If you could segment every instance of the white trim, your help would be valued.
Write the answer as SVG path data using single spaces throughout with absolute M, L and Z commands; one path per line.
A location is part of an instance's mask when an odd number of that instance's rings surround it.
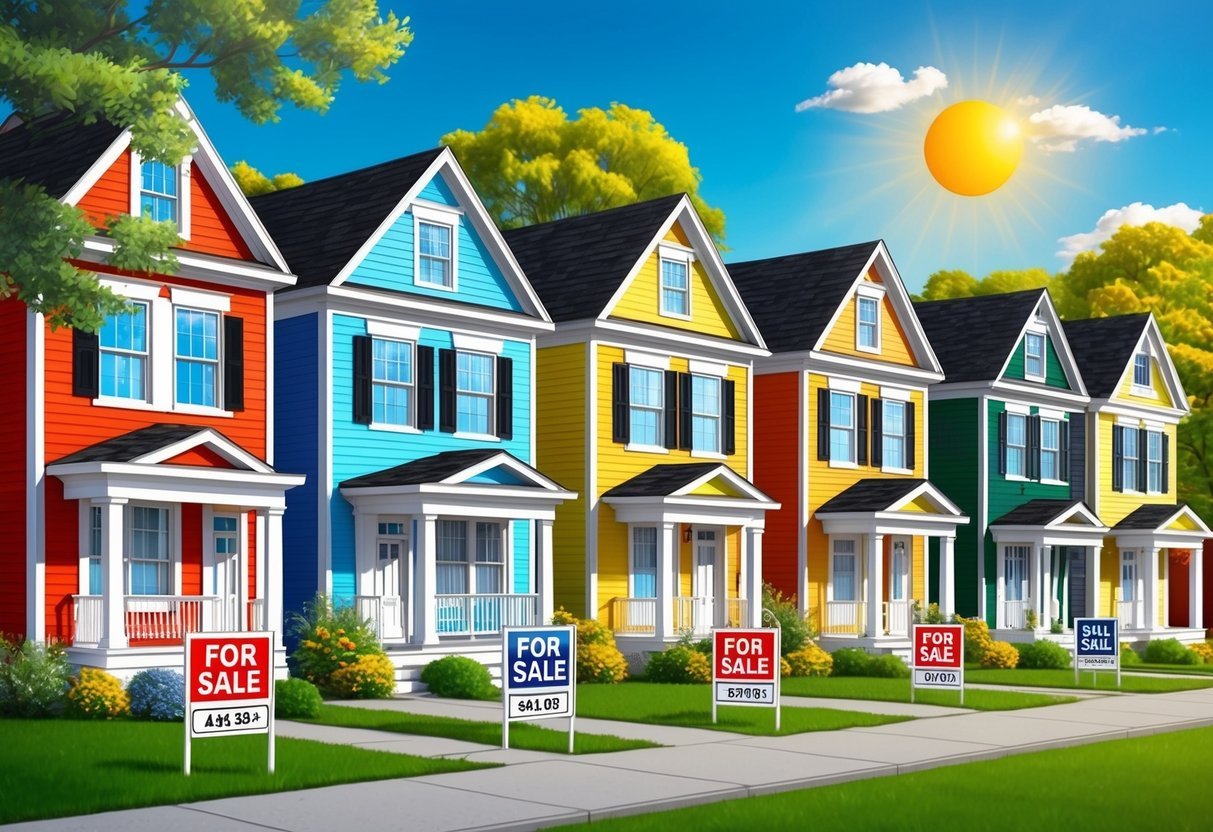
M 662 370 L 668 370 L 670 363 L 670 355 L 662 356 L 625 348 L 624 353 L 624 360 L 626 364 Z
M 275 405 L 274 392 L 275 337 L 274 294 L 268 292 L 265 296 L 265 391 L 265 453 L 266 463 L 272 467 L 274 463 L 275 453 L 275 444 L 274 421 Z
M 727 378 L 728 372 L 728 366 L 721 363 L 710 362 L 697 359 L 689 359 L 688 364 L 689 372 L 696 375 L 711 376 L 722 378 Z
M 700 450 L 690 450 L 690 457 L 695 458 L 717 460 L 727 460 L 727 455 L 719 452 Z
M 693 265 L 693 259 L 681 253 L 669 254 L 664 252 L 659 254 L 657 274 L 658 313 L 659 317 L 665 317 L 688 321 L 693 321 L 693 294 L 692 287 L 694 276 Z M 686 300 L 686 312 L 678 312 L 666 308 L 665 301 L 664 271 L 663 266 L 665 261 L 684 266 L 686 278 L 685 296 Z
M 101 153 L 85 173 L 65 194 L 60 201 L 65 205 L 76 206 L 80 199 L 91 190 L 100 179 L 117 161 L 126 151 L 129 145 L 130 138 L 129 133 L 123 133 L 117 137 L 105 151 Z
M 835 376 L 827 376 L 827 386 L 831 391 L 844 392 L 855 394 L 861 393 L 861 381 L 854 379 L 842 378 Z
M 542 347 L 559 346 L 594 339 L 612 343 L 623 343 L 651 351 L 680 353 L 693 349 L 725 361 L 740 361 L 739 356 L 747 358 L 770 356 L 768 350 L 741 341 L 697 333 L 691 330 L 670 328 L 659 324 L 611 318 L 613 319 L 584 319 L 567 323 L 561 322 L 553 334 L 540 336 Z
M 882 304 L 883 294 L 879 297 L 857 290 L 855 298 L 855 350 L 862 352 L 877 355 L 882 353 Z M 860 312 L 861 305 L 865 301 L 872 301 L 875 305 L 876 313 L 874 325 L 874 344 L 870 346 L 861 343 L 861 330 L 862 324 Z
M 421 327 L 411 326 L 372 319 L 365 319 L 367 335 L 374 337 L 379 337 L 403 341 L 415 342 L 419 340 Z
M 333 315 L 332 310 L 323 310 L 317 316 L 317 322 L 320 329 L 318 336 L 318 404 L 323 409 L 318 420 L 319 440 L 317 449 L 318 461 L 318 481 L 316 490 L 318 503 L 317 524 L 318 539 L 317 554 L 317 591 L 331 596 L 333 587 L 331 506 L 334 488 L 333 481 L 333 395 L 334 387 L 332 358 L 334 354 Z
M 134 300 L 153 301 L 161 299 L 161 290 L 166 283 L 134 282 L 121 280 L 99 275 L 97 279 L 100 285 L 128 300 Z
M 689 263 L 695 262 L 696 258 L 696 254 L 693 248 L 679 244 L 670 242 L 663 239 L 657 246 L 658 253 L 661 258 L 673 260 L 678 260 Z
M 409 207 L 413 220 L 413 277 L 412 284 L 417 287 L 421 287 L 454 293 L 458 293 L 458 240 L 461 227 L 461 216 L 456 213 L 432 209 L 414 203 Z M 421 262 L 423 255 L 421 249 L 421 223 L 448 229 L 450 235 L 448 259 L 449 263 L 449 283 L 435 283 L 421 280 Z
M 1116 426 L 1138 429 L 1143 426 L 1143 421 L 1139 419 L 1122 416 L 1118 416 L 1115 422 Z
M 1021 404 L 1014 402 L 1004 402 L 1004 412 L 1027 416 L 1031 416 L 1031 406 Z
M 176 248 L 172 253 L 177 259 L 179 267 L 172 277 L 222 283 L 231 286 L 265 291 L 277 288 L 294 286 L 297 280 L 293 274 L 278 272 L 258 263 L 244 261 Z M 83 249 L 77 258 L 103 267 L 114 268 L 109 265 L 109 258 L 115 250 L 114 240 L 101 237 L 90 237 L 85 239 Z
M 46 639 L 45 524 L 45 324 L 41 313 L 26 311 L 26 411 L 25 415 L 26 481 L 25 491 L 26 525 L 25 615 L 26 637 L 38 641 Z
M 177 165 L 162 164 L 175 170 L 177 183 L 177 219 L 176 223 L 179 237 L 186 242 L 190 239 L 192 201 L 190 197 L 191 182 L 190 171 L 192 163 L 192 155 L 185 155 Z M 143 161 L 139 153 L 131 148 L 130 155 L 130 194 L 129 215 L 133 217 L 141 217 L 142 173 L 141 169 Z
M 415 217 L 427 222 L 439 224 L 458 226 L 460 218 L 465 214 L 461 209 L 422 199 L 414 199 L 406 210 L 412 212 Z
M 1065 420 L 1067 414 L 1063 411 L 1042 407 L 1038 407 L 1036 415 L 1042 419 L 1061 422 Z
M 598 574 L 598 504 L 600 497 L 598 490 L 598 416 L 596 408 L 598 401 L 598 342 L 592 339 L 586 340 L 585 383 L 585 400 L 584 404 L 586 445 L 585 472 L 585 566 L 585 607 L 588 617 L 597 614 Z
M 628 443 L 624 447 L 625 451 L 640 453 L 660 454 L 669 455 L 670 449 L 660 446 L 644 444 Z
M 978 617 L 986 619 L 988 604 L 986 566 L 986 546 L 985 537 L 989 515 L 989 486 L 991 474 L 990 461 L 991 428 L 989 418 L 989 398 L 983 395 L 978 398 L 977 412 L 978 422 L 977 430 L 979 459 L 977 483 L 979 500 L 974 540 L 975 541 L 977 568 L 977 601 Z
M 907 389 L 884 386 L 879 387 L 879 394 L 881 399 L 891 400 L 905 402 L 912 402 L 912 391 Z
M 1028 325 L 1021 341 L 1023 353 L 1024 371 L 1024 379 L 1043 383 L 1047 377 L 1047 366 L 1049 334 L 1046 328 L 1040 325 L 1033 323 Z M 1028 368 L 1029 357 L 1028 336 L 1035 336 L 1040 338 L 1041 348 L 1039 357 L 1040 363 L 1040 373 L 1031 373 Z
M 459 333 L 452 333 L 453 348 L 458 351 L 484 353 L 499 355 L 503 352 L 503 340 L 470 335 Z

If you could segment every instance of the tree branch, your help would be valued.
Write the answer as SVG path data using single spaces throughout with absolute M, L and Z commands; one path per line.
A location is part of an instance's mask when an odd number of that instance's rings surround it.
M 96 46 L 141 24 L 147 20 L 147 14 L 133 19 L 119 27 L 112 27 L 113 15 L 118 3 L 116 2 L 110 6 L 110 10 L 107 15 L 106 28 L 102 31 L 73 50 L 77 53 L 83 53 Z

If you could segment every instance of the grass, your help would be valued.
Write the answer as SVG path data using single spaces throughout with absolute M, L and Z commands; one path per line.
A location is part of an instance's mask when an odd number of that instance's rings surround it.
M 1209 771 L 1208 750 L 1213 744 L 1213 728 L 1205 728 L 1127 740 L 1119 740 L 855 782 L 632 817 L 593 821 L 592 832 L 660 832 L 680 828 L 706 832 L 739 830 L 801 828 L 809 818 L 814 827 L 825 829 L 969 829 L 992 830 L 1053 829 L 1208 829 L 1208 796 L 1200 785 Z
M 795 677 L 781 680 L 781 693 L 787 696 L 795 696 L 902 702 L 909 702 L 910 679 L 843 677 Z M 1009 691 L 993 691 L 966 687 L 963 707 L 985 711 L 1003 711 L 1060 704 L 1077 701 L 1072 697 Z M 915 692 L 915 703 L 959 707 L 959 697 L 957 692 L 938 690 L 920 689 Z M 971 678 L 966 670 L 966 680 Z
M 703 728 L 757 735 L 787 735 L 807 732 L 879 725 L 903 721 L 910 718 L 821 708 L 783 707 L 781 717 L 781 731 L 774 731 L 774 710 L 769 708 L 722 706 L 718 712 L 719 722 L 714 725 L 711 720 L 711 686 L 707 684 L 682 685 L 641 682 L 627 682 L 617 685 L 582 685 L 577 690 L 577 716 L 684 727 Z
M 457 760 L 433 759 L 278 737 L 276 773 L 266 774 L 267 737 L 255 736 L 204 739 L 193 742 L 191 777 L 183 776 L 183 728 L 182 724 L 121 721 L 30 720 L 2 719 L 0 723 L 0 824 L 231 796 L 284 791 L 345 783 L 477 769 L 486 766 Z
M 319 718 L 298 721 L 343 727 L 368 729 L 415 735 L 434 736 L 494 746 L 502 745 L 502 728 L 499 717 L 497 722 L 476 721 L 416 714 L 399 711 L 377 710 L 324 704 Z M 525 722 L 514 722 L 510 728 L 510 748 L 560 753 L 568 753 L 568 731 L 548 728 Z M 655 743 L 606 735 L 599 735 L 576 732 L 574 742 L 574 754 L 596 753 L 656 747 Z
M 1147 663 L 1132 665 L 1122 665 L 1122 672 L 1139 672 L 1203 675 L 1213 675 L 1213 664 L 1182 665 Z
M 1093 684 L 1091 672 L 1081 673 L 1079 687 L 1074 685 L 1074 670 L 1000 669 L 982 669 L 974 667 L 966 667 L 965 678 L 968 683 L 1037 687 L 1049 687 L 1084 690 L 1117 690 L 1114 675 L 1107 672 L 1099 672 L 1097 684 Z M 1123 674 L 1120 691 L 1135 693 L 1164 693 L 1213 687 L 1213 678 L 1199 679 L 1158 676 L 1154 677 L 1135 677 Z

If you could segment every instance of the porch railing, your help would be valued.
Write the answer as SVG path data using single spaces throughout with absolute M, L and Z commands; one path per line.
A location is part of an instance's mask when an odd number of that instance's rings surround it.
M 469 595 L 435 595 L 438 635 L 443 636 L 473 636 L 499 633 L 504 626 L 531 626 L 539 623 L 538 594 L 473 594 Z
M 246 629 L 252 631 L 268 629 L 266 620 L 265 599 L 251 599 L 247 602 L 246 621 Z
M 748 626 L 748 621 L 749 603 L 748 599 L 742 599 L 734 598 L 727 601 L 727 622 L 729 627 L 744 627 Z
M 1004 627 L 1010 629 L 1022 629 L 1026 626 L 1027 620 L 1027 612 L 1030 607 L 1030 600 L 1009 600 L 1004 602 Z
M 74 599 L 74 633 L 73 642 L 79 644 L 96 644 L 101 641 L 104 630 L 104 613 L 103 596 L 97 595 L 76 595 Z
M 865 604 L 861 601 L 828 601 L 826 605 L 826 620 L 822 632 L 826 634 L 858 635 L 865 630 L 864 612 Z
M 715 604 L 711 597 L 680 596 L 673 599 L 673 631 L 678 634 L 689 633 L 696 636 L 707 636 L 714 625 Z
M 704 596 L 679 596 L 672 599 L 672 630 L 674 634 L 688 633 L 705 638 L 716 625 L 719 604 L 724 603 L 724 625 L 734 627 L 745 626 L 749 605 L 748 599 L 735 598 L 722 600 Z M 611 623 L 614 633 L 622 635 L 654 635 L 656 631 L 657 598 L 616 597 L 611 602 Z
M 626 635 L 642 635 L 656 633 L 657 598 L 615 597 L 612 602 L 611 621 L 615 633 Z
M 360 618 L 370 620 L 379 640 L 390 639 L 402 639 L 408 637 L 404 619 L 402 599 L 398 596 L 356 595 L 353 600 Z
M 123 597 L 125 635 L 128 641 L 182 641 L 186 632 L 214 632 L 228 630 L 264 630 L 264 600 L 257 599 L 247 602 L 245 622 L 240 621 L 238 601 L 234 598 L 202 596 L 137 595 Z M 80 645 L 94 645 L 100 643 L 104 635 L 104 597 L 99 595 L 75 595 L 73 599 L 74 633 L 73 642 Z
M 1134 629 L 1138 627 L 1138 622 L 1143 617 L 1139 615 L 1141 602 L 1137 601 L 1117 601 L 1117 615 L 1121 629 Z
M 912 600 L 892 600 L 884 603 L 885 630 L 891 635 L 902 636 L 909 636 L 913 622 L 913 611 L 916 601 Z

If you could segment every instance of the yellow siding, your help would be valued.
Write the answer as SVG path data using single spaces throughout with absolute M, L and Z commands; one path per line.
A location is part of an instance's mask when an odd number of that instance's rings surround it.
M 927 602 L 923 578 L 924 574 L 925 554 L 924 537 L 919 537 L 912 538 L 911 597 L 921 602 L 925 613 Z
M 719 477 L 707 482 L 690 492 L 697 496 L 716 496 L 734 498 L 741 496 L 739 492 L 721 478 Z
M 1113 428 L 1117 423 L 1115 416 L 1102 412 L 1098 417 L 1098 441 L 1096 445 L 1099 455 L 1099 516 L 1108 526 L 1114 526 L 1141 505 L 1172 503 L 1176 502 L 1177 443 L 1175 425 L 1164 425 L 1164 431 L 1169 440 L 1169 475 L 1168 492 L 1160 494 L 1153 494 L 1117 492 L 1112 489 L 1112 466 Z
M 1115 544 L 1114 538 L 1106 537 L 1101 554 L 1099 576 L 1100 583 L 1099 596 L 1100 601 L 1098 609 L 1087 614 L 1094 616 L 1115 617 L 1118 613 L 1116 602 L 1118 600 L 1120 581 L 1120 558 L 1119 551 Z
M 628 597 L 629 556 L 628 526 L 615 520 L 614 510 L 608 504 L 598 501 L 598 602 L 597 617 L 605 624 L 609 624 L 611 600 L 616 597 Z
M 1165 384 L 1157 361 L 1151 359 L 1151 387 L 1156 396 L 1151 397 L 1133 394 L 1133 374 L 1131 370 L 1126 375 L 1115 398 L 1122 401 L 1150 406 L 1159 406 L 1168 407 L 1172 406 L 1172 401 Z
M 881 321 L 880 326 L 881 350 L 879 354 L 856 349 L 856 301 L 853 293 L 848 299 L 839 316 L 828 333 L 823 344 L 823 350 L 864 359 L 910 366 L 916 365 L 906 336 L 887 297 L 881 301 Z
M 654 249 L 623 296 L 611 311 L 611 317 L 639 321 L 731 339 L 739 339 L 738 330 L 711 282 L 701 262 L 702 257 L 697 253 L 691 272 L 691 320 L 659 314 L 660 254 Z M 664 238 L 668 242 L 686 246 L 685 236 L 677 226 Z

